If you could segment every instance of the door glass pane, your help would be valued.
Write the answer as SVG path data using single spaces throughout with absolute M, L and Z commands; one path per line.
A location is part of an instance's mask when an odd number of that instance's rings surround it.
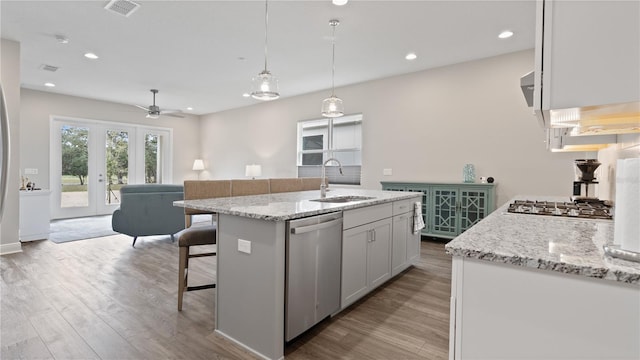
M 161 143 L 161 138 L 159 135 L 151 134 L 145 134 L 145 183 L 161 183 L 161 155 L 160 147 Z
M 88 142 L 89 128 L 64 125 L 61 128 L 61 199 L 60 207 L 64 208 L 69 207 L 87 207 L 89 203 L 87 188 L 88 174 Z
M 129 173 L 128 175 L 129 161 L 129 135 L 127 131 L 106 130 L 105 147 L 106 177 L 106 185 L 105 203 L 107 205 L 120 203 L 120 188 L 128 183 Z

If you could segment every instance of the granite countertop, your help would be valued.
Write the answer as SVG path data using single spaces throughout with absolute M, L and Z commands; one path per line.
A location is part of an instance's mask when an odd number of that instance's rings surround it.
M 363 207 L 400 200 L 415 198 L 419 202 L 422 193 L 355 189 L 333 189 L 327 193 L 327 198 L 350 195 L 373 197 L 374 199 L 356 201 L 344 203 L 327 203 L 312 201 L 311 200 L 320 198 L 320 190 L 244 196 L 193 200 L 175 201 L 173 205 L 219 213 L 272 221 L 283 221 L 315 215 Z
M 604 256 L 603 245 L 613 244 L 614 221 L 610 220 L 598 220 L 511 213 L 507 212 L 508 205 L 516 199 L 559 201 L 569 201 L 565 198 L 530 196 L 517 196 L 471 228 L 447 244 L 445 248 L 448 254 L 538 269 L 578 275 L 633 284 L 640 285 L 640 263 Z

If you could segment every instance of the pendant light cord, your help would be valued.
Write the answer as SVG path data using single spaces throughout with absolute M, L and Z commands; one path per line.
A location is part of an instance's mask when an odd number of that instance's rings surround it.
M 268 0 L 265 0 L 265 66 L 264 71 L 267 72 L 267 58 L 268 54 L 267 43 L 268 20 Z
M 332 30 L 332 97 L 336 95 L 334 95 L 334 91 L 335 85 L 334 87 L 335 67 L 335 29 L 336 27 L 339 23 L 337 21 L 333 21 L 330 23 L 333 29 Z

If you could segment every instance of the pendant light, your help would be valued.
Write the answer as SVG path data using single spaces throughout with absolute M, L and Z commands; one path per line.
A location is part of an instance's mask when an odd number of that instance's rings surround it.
M 338 20 L 333 19 L 328 22 L 333 27 L 332 44 L 332 92 L 330 97 L 323 100 L 321 111 L 322 111 L 322 116 L 332 118 L 343 116 L 344 112 L 343 101 L 334 94 L 335 61 L 335 28 L 340 24 Z
M 265 63 L 264 70 L 252 79 L 252 89 L 251 96 L 255 99 L 265 101 L 279 99 L 278 85 L 276 77 L 269 72 L 267 68 L 267 57 L 268 53 L 267 40 L 268 16 L 268 0 L 265 0 Z

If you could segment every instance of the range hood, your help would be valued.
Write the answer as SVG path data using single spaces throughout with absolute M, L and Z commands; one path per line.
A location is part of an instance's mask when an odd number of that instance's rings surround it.
M 571 128 L 547 128 L 547 149 L 553 152 L 589 151 L 599 151 L 618 141 L 618 136 L 614 134 L 583 136 L 570 136 Z
M 550 110 L 550 127 L 555 128 L 571 128 L 570 136 L 598 135 L 609 134 L 640 133 L 640 101 L 636 102 L 593 106 L 574 108 Z
M 520 81 L 520 85 L 528 107 L 533 107 L 534 87 L 534 70 L 528 73 L 521 77 Z
M 541 102 L 535 105 L 534 111 L 543 127 L 548 129 L 559 128 L 570 129 L 561 133 L 563 137 L 583 136 L 587 137 L 599 135 L 608 135 L 640 133 L 640 101 L 614 104 L 608 104 L 560 109 L 545 109 Z M 528 107 L 534 107 L 534 97 L 541 95 L 535 92 L 535 71 L 531 71 L 520 78 L 520 85 Z M 594 138 L 594 143 L 601 143 L 601 139 L 609 138 Z M 585 139 L 580 141 L 589 141 Z

